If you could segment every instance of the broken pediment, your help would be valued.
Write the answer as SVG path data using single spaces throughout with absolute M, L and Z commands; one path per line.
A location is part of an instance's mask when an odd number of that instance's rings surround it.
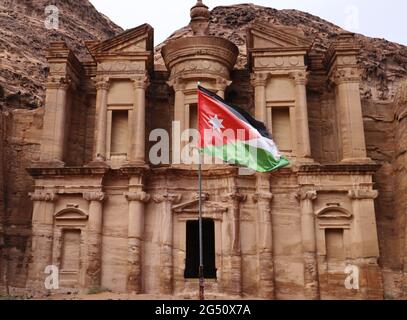
M 140 26 L 129 30 L 128 30 L 117 36 L 109 39 L 102 42 L 87 42 L 87 46 L 90 53 L 94 56 L 106 54 L 137 54 L 149 52 L 151 55 L 154 49 L 153 40 L 153 29 L 149 24 L 144 24 Z
M 276 26 L 262 22 L 255 22 L 247 29 L 247 44 L 249 50 L 258 49 L 293 49 L 300 50 L 298 49 L 306 50 L 310 48 L 313 42 L 305 38 L 301 31 L 296 28 L 280 26 Z
M 178 205 L 173 206 L 172 209 L 178 216 L 181 220 L 182 218 L 187 219 L 192 216 L 197 217 L 199 213 L 199 199 L 194 199 L 187 202 L 182 203 Z M 203 201 L 202 208 L 202 213 L 205 218 L 211 218 L 217 220 L 222 220 L 222 215 L 228 211 L 228 207 L 218 202 L 208 201 Z
M 321 210 L 316 214 L 319 219 L 332 219 L 339 220 L 344 219 L 349 220 L 353 217 L 351 213 L 347 210 L 341 207 L 335 206 L 331 206 L 333 207 L 328 207 Z
M 78 208 L 74 208 L 68 207 L 56 213 L 54 216 L 56 220 L 86 220 L 88 219 L 88 215 L 85 212 Z

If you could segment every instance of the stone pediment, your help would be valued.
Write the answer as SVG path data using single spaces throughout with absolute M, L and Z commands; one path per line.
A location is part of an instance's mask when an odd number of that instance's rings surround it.
M 56 220 L 86 220 L 88 219 L 88 215 L 82 210 L 78 208 L 72 207 L 68 207 L 56 213 L 54 216 Z
M 258 49 L 280 49 L 278 50 L 287 49 L 293 49 L 300 50 L 309 49 L 313 42 L 304 37 L 297 28 L 275 26 L 262 22 L 255 22 L 247 29 L 247 44 L 249 50 Z
M 189 201 L 188 201 L 172 207 L 173 212 L 177 215 L 179 220 L 189 220 L 193 218 L 197 218 L 199 213 L 199 199 L 194 199 Z M 223 214 L 228 211 L 228 207 L 221 203 L 217 202 L 210 201 L 204 200 L 202 206 L 202 213 L 204 218 L 210 218 L 216 220 L 222 220 Z
M 106 54 L 139 54 L 148 52 L 152 54 L 154 48 L 153 41 L 153 29 L 149 24 L 144 24 L 140 26 L 129 30 L 117 36 L 104 41 L 99 43 L 95 42 L 87 42 L 88 49 L 93 56 L 101 55 Z
M 328 207 L 323 209 L 318 212 L 317 212 L 316 216 L 320 219 L 330 219 L 339 220 L 343 219 L 347 220 L 352 219 L 353 215 L 347 210 L 341 207 L 333 206 L 332 207 Z

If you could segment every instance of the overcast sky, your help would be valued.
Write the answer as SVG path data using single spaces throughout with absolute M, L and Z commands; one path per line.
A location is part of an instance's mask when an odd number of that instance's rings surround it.
M 348 30 L 360 33 L 373 37 L 385 38 L 392 41 L 407 45 L 407 0 L 389 0 L 385 1 L 379 0 L 248 0 L 257 4 L 278 9 L 297 9 L 311 13 L 327 20 Z M 104 0 L 90 0 L 97 9 L 106 15 L 117 24 L 125 29 L 132 28 L 144 23 L 152 25 L 155 31 L 155 43 L 159 44 L 175 31 L 189 23 L 189 10 L 197 2 L 193 0 Z M 217 6 L 228 5 L 246 2 L 241 0 L 204 0 L 204 3 L 212 9 Z

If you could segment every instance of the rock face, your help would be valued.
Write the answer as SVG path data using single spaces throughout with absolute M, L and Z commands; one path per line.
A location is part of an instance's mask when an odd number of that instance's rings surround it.
M 84 40 L 100 40 L 114 36 L 122 30 L 96 11 L 87 0 L 57 0 L 53 2 L 60 10 L 60 30 L 48 30 L 44 28 L 44 9 L 48 2 L 44 0 L 25 1 L 21 0 L 14 1 L 0 0 L 0 67 L 0 176 L 0 257 L 4 257 L 0 264 L 0 290 L 5 287 L 5 269 L 10 270 L 7 284 L 17 292 L 25 286 L 31 241 L 31 219 L 32 205 L 27 194 L 33 190 L 33 182 L 25 170 L 33 160 L 39 160 L 39 148 L 43 124 L 44 81 L 48 71 L 45 60 L 45 51 L 50 41 L 64 39 L 82 61 L 90 59 L 83 45 Z M 406 83 L 400 81 L 407 76 L 407 47 L 380 39 L 372 39 L 357 34 L 356 39 L 362 48 L 358 63 L 363 71 L 361 89 L 366 140 L 369 157 L 383 166 L 374 177 L 380 196 L 376 201 L 376 208 L 381 259 L 380 266 L 383 273 L 385 298 L 402 298 L 407 293 L 406 238 L 407 182 L 406 153 L 407 138 L 406 107 Z M 228 39 L 237 45 L 240 52 L 237 65 L 243 79 L 249 77 L 243 70 L 247 62 L 246 41 L 246 27 L 255 20 L 291 27 L 300 27 L 306 37 L 315 39 L 309 65 L 318 61 L 318 55 L 328 49 L 341 29 L 335 25 L 309 14 L 293 10 L 277 10 L 249 4 L 215 8 L 211 13 L 210 34 Z M 191 35 L 192 31 L 188 26 L 174 33 L 166 42 L 156 48 L 155 63 L 156 70 L 166 70 L 161 55 L 161 48 L 171 40 Z M 322 108 L 317 103 L 310 103 L 309 118 L 311 129 L 330 125 L 319 121 Z M 252 101 L 251 97 L 245 97 L 244 101 Z M 3 246 L 3 237 L 8 246 Z M 323 92 L 326 88 L 321 87 L 319 91 Z
M 245 39 L 247 26 L 255 20 L 262 21 L 278 25 L 296 27 L 302 29 L 305 37 L 315 39 L 313 46 L 315 53 L 325 52 L 338 33 L 344 31 L 339 27 L 320 18 L 307 13 L 295 10 L 280 10 L 249 4 L 222 6 L 214 8 L 211 13 L 210 34 L 225 38 L 233 42 L 239 47 L 240 53 L 238 64 L 242 69 L 247 61 Z M 407 75 L 407 47 L 399 44 L 380 39 L 369 38 L 362 35 L 357 35 L 358 41 L 362 48 L 359 62 L 363 70 L 363 82 L 362 93 L 365 98 L 376 100 L 393 100 L 397 87 L 397 80 Z M 163 45 L 171 40 L 193 34 L 189 27 L 184 27 L 173 34 L 161 45 L 156 48 L 156 61 L 161 64 L 162 60 L 160 52 Z
M 1 61 L 0 78 L 0 97 L 6 105 L 12 108 L 35 108 L 42 105 L 44 94 L 43 82 L 48 71 L 45 59 L 45 51 L 51 41 L 65 40 L 80 58 L 86 59 L 88 55 L 84 46 L 84 40 L 102 40 L 113 36 L 123 30 L 99 13 L 88 1 L 76 0 L 58 0 L 51 3 L 59 8 L 59 28 L 55 30 L 48 30 L 44 25 L 50 15 L 46 13 L 45 8 L 52 2 L 44 0 L 25 1 L 21 0 L 14 1 L 8 0 L 0 0 L 0 57 Z
M 42 128 L 43 105 L 45 79 L 48 72 L 45 55 L 50 41 L 65 40 L 81 59 L 90 59 L 84 45 L 85 40 L 103 40 L 119 33 L 123 30 L 98 12 L 87 0 L 56 0 L 51 3 L 59 8 L 59 28 L 55 30 L 46 30 L 44 22 L 47 17 L 45 9 L 51 2 L 44 0 L 27 1 L 23 0 L 0 0 L 0 161 L 0 256 L 7 254 L 8 266 L 14 273 L 8 284 L 13 287 L 21 287 L 25 285 L 27 254 L 27 249 L 30 245 L 31 206 L 26 194 L 32 189 L 32 181 L 25 170 L 31 161 L 38 158 L 40 137 Z M 3 219 L 7 221 L 7 225 L 12 227 L 5 237 L 8 245 L 8 249 L 3 249 L 2 242 L 3 237 L 2 226 Z M 4 281 L 5 263 L 0 263 L 0 288 Z

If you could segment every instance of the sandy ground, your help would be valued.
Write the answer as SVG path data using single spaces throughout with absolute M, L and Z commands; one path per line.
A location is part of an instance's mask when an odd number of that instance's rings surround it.
M 45 298 L 33 299 L 34 300 L 86 300 L 90 301 L 101 300 L 198 300 L 198 296 L 190 296 L 192 295 L 184 296 L 175 296 L 165 295 L 145 294 L 140 295 L 128 294 L 123 294 L 107 292 L 102 292 L 95 294 L 63 294 L 53 295 Z M 208 300 L 253 300 L 253 298 L 247 297 L 244 298 L 220 295 L 207 295 L 206 298 Z

